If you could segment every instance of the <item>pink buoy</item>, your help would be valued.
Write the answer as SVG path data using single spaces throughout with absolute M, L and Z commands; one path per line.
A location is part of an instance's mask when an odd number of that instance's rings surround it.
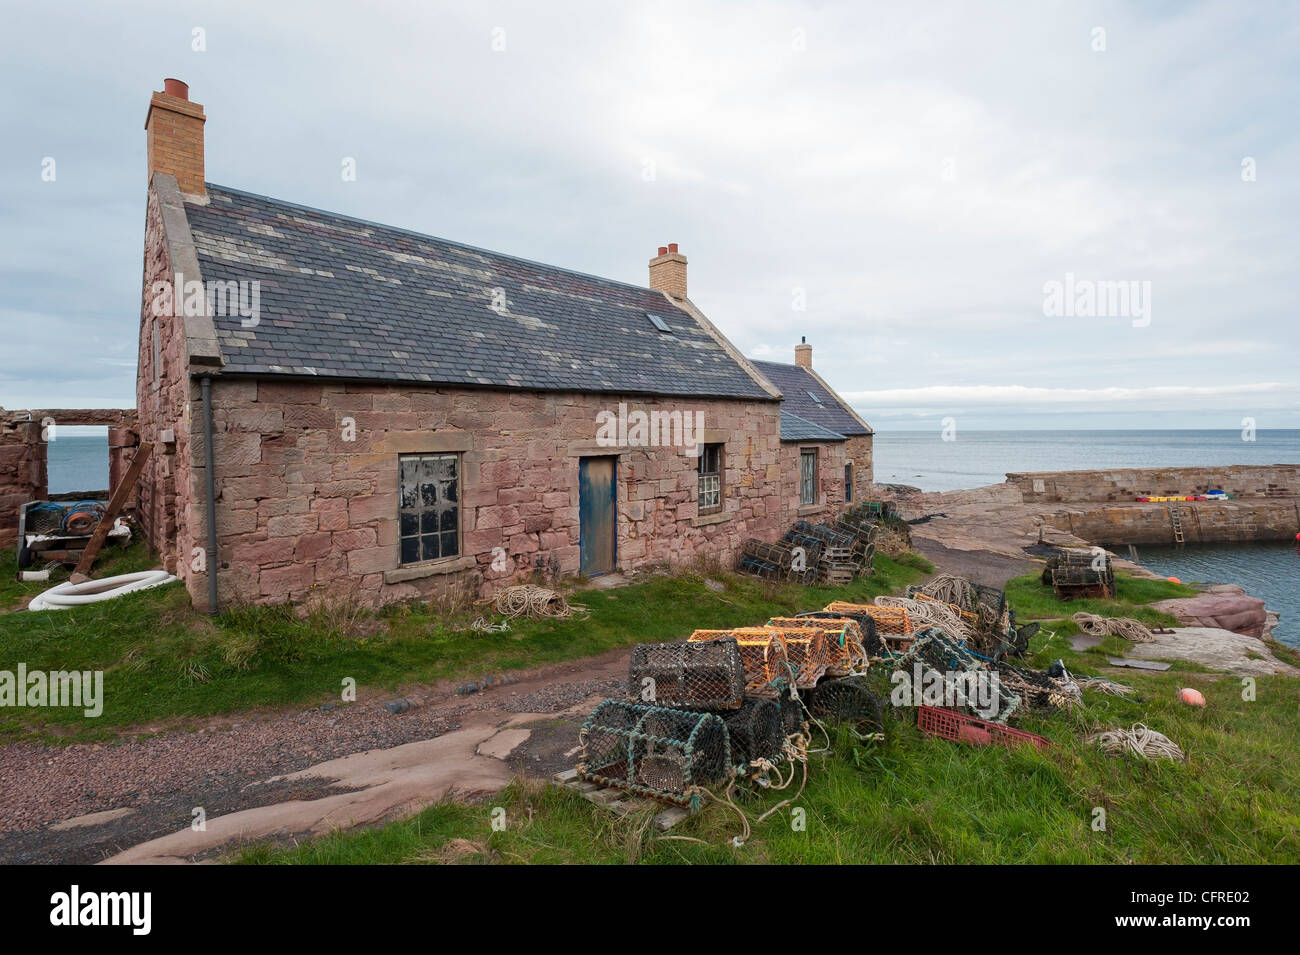
M 1193 688 L 1181 688 L 1178 695 L 1181 701 L 1189 705 L 1204 707 L 1206 706 L 1206 700 L 1203 694 L 1199 691 Z

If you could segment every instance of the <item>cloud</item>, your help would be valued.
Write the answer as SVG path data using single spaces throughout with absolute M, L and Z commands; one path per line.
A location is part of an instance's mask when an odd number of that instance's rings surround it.
M 325 0 L 309 7 L 238 0 L 196 12 L 156 0 L 121 11 L 92 5 L 72 21 L 39 4 L 9 10 L 6 74 L 40 81 L 0 85 L 7 148 L 0 156 L 0 271 L 8 339 L 0 361 L 0 405 L 133 404 L 144 198 L 144 107 L 165 74 L 184 78 L 207 111 L 207 175 L 212 181 L 643 285 L 654 248 L 674 240 L 690 258 L 690 296 L 745 353 L 789 362 L 794 342 L 807 335 L 818 370 L 872 421 L 953 404 L 986 410 L 992 425 L 1076 409 L 1111 414 L 1163 409 L 1169 422 L 1194 426 L 1228 402 L 1268 402 L 1287 412 L 1300 409 L 1295 390 L 1267 390 L 1296 378 L 1300 349 L 1294 330 L 1297 272 L 1300 141 L 1292 117 L 1299 90 L 1300 11 L 1283 4 L 1254 6 L 1248 18 L 1229 5 L 1075 8 L 1069 5 L 1008 3 L 875 6 L 805 2 L 570 3 L 563 18 L 535 2 L 380 3 L 374 16 Z M 1151 327 L 1120 321 L 1048 319 L 1042 312 L 1042 284 L 1066 275 L 1152 282 Z M 43 156 L 58 159 L 58 182 L 40 181 Z M 1092 52 L 1091 29 L 1103 22 L 1108 50 Z M 341 158 L 356 159 L 357 181 L 340 181 Z M 207 52 L 189 48 L 194 26 L 206 28 Z M 1257 181 L 1240 179 L 1245 156 L 1257 162 Z

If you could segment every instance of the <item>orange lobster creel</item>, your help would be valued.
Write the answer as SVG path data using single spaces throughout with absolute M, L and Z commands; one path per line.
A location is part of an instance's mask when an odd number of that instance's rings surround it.
M 787 658 L 795 673 L 795 685 L 801 689 L 813 688 L 826 673 L 837 655 L 830 648 L 825 630 L 812 626 L 783 627 L 779 626 L 768 626 L 763 629 L 778 636 L 785 647 Z
M 824 632 L 828 647 L 829 661 L 826 673 L 833 676 L 844 676 L 860 672 L 868 667 L 868 659 L 863 644 L 861 628 L 856 620 L 849 618 L 782 618 L 771 618 L 768 622 L 768 627 L 820 629 Z
M 910 618 L 905 608 L 883 607 L 872 604 L 860 604 L 837 601 L 833 601 L 823 609 L 827 612 L 859 614 L 866 613 L 874 619 L 879 634 L 883 636 L 906 636 L 914 632 Z
M 776 681 L 783 680 L 788 684 L 791 678 L 792 668 L 788 660 L 785 644 L 767 627 L 745 627 L 726 630 L 695 630 L 688 639 L 692 642 L 708 641 L 728 637 L 736 640 L 746 675 L 745 695 L 777 699 L 781 685 Z

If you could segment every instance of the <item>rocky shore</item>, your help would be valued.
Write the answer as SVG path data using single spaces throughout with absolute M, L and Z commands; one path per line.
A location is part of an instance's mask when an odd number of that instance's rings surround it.
M 893 502 L 910 527 L 914 547 L 937 565 L 937 569 L 994 586 L 1002 586 L 1006 579 L 1041 569 L 1043 556 L 1053 547 L 1093 547 L 1094 543 L 1050 523 L 1060 505 L 1026 501 L 1021 486 L 1006 482 L 977 488 L 942 492 L 924 492 L 908 485 L 874 484 L 869 494 L 876 499 Z M 1268 645 L 1279 616 L 1235 583 L 1205 586 L 1197 596 L 1157 602 L 1154 606 L 1176 617 L 1183 625 L 1175 638 L 1162 637 L 1133 654 L 1147 658 L 1185 659 L 1228 672 L 1244 674 L 1283 673 L 1300 676 L 1300 670 L 1274 657 Z M 1160 577 L 1142 566 L 1111 552 L 1115 567 L 1137 577 Z

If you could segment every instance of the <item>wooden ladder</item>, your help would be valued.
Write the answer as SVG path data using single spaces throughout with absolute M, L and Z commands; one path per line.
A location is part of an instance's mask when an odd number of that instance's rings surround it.
M 1176 504 L 1171 507 L 1171 520 L 1173 531 L 1174 540 L 1177 544 L 1181 544 L 1185 543 L 1185 539 L 1180 510 Z

